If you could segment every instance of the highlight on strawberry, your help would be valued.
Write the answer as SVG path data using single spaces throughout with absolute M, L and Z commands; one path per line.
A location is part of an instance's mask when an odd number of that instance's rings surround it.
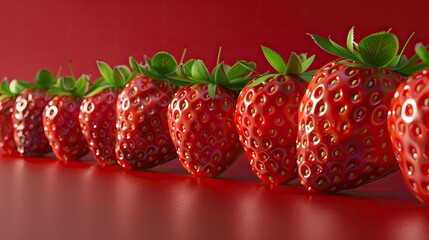
M 52 86 L 47 92 L 48 95 L 54 96 L 49 102 L 45 108 L 43 114 L 43 122 L 44 132 L 55 155 L 60 161 L 77 160 L 88 153 L 89 149 L 82 132 L 82 130 L 79 124 L 79 111 L 82 100 L 88 90 L 89 80 L 89 76 L 84 74 L 76 80 L 72 71 L 72 76 L 58 77 L 55 85 Z
M 17 147 L 14 138 L 14 133 L 13 129 L 12 118 L 13 106 L 16 98 L 25 88 L 17 80 L 13 80 L 9 83 L 6 78 L 2 82 L 0 86 L 0 127 L 0 147 L 5 155 L 18 155 Z
M 298 55 L 292 51 L 287 64 L 280 55 L 271 49 L 261 46 L 262 50 L 266 59 L 277 72 L 273 74 L 266 74 L 256 77 L 245 86 L 240 93 L 237 102 L 237 106 L 235 114 L 235 121 L 240 141 L 245 151 L 252 169 L 258 178 L 267 183 L 274 184 L 289 182 L 297 177 L 296 141 L 298 128 L 298 110 L 301 99 L 304 95 L 308 84 L 315 71 L 306 72 L 315 58 L 315 54 L 307 58 L 305 54 Z
M 409 77 L 406 81 L 401 83 L 397 89 L 394 95 L 389 108 L 387 121 L 390 138 L 392 142 L 394 153 L 398 161 L 402 175 L 408 187 L 417 199 L 425 203 L 429 203 L 429 131 L 428 127 L 429 113 L 429 54 L 424 46 L 421 43 L 416 45 L 416 51 L 417 55 L 423 61 L 416 66 L 416 69 L 421 69 Z
M 167 108 L 174 94 L 178 90 L 176 86 L 166 80 L 166 75 L 174 73 L 177 66 L 177 62 L 173 56 L 165 52 L 159 52 L 151 58 L 145 57 L 145 65 L 139 64 L 132 56 L 130 59 L 130 64 L 134 71 L 138 73 L 138 77 L 129 82 L 121 92 L 116 103 L 117 121 L 116 129 L 117 133 L 116 138 L 116 154 L 119 164 L 123 167 L 129 169 L 148 169 L 173 159 L 177 157 L 174 147 L 169 134 L 167 122 Z
M 97 65 L 102 78 L 98 79 L 96 84 L 88 91 L 80 106 L 79 117 L 79 121 L 81 129 L 92 155 L 99 164 L 104 165 L 112 165 L 117 164 L 117 159 L 115 151 L 116 145 L 116 102 L 119 94 L 126 84 L 135 78 L 137 73 L 132 71 L 125 65 L 120 65 L 116 66 L 112 69 L 108 64 L 102 61 L 97 61 Z
M 234 121 L 234 115 L 238 93 L 250 79 L 255 64 L 243 61 L 239 61 L 231 67 L 222 62 L 219 63 L 220 47 L 217 64 L 210 73 L 202 60 L 192 59 L 178 66 L 176 76 L 170 76 L 169 80 L 182 87 L 174 96 L 168 108 L 168 127 L 181 164 L 188 172 L 196 176 L 209 177 L 217 176 L 224 172 L 235 161 L 242 151 Z
M 324 192 L 333 192 L 345 189 L 355 188 L 367 183 L 383 177 L 398 169 L 397 164 L 387 128 L 387 115 L 389 105 L 397 86 L 416 70 L 416 61 L 414 57 L 408 61 L 404 54 L 405 47 L 400 50 L 397 37 L 389 31 L 376 33 L 365 37 L 358 43 L 354 41 L 354 28 L 348 34 L 346 47 L 342 47 L 330 39 L 326 39 L 317 35 L 310 35 L 321 48 L 341 58 L 328 63 L 318 70 L 309 84 L 307 92 L 301 101 L 298 119 L 299 128 L 297 142 L 298 172 L 299 180 L 309 191 Z M 410 41 L 410 36 L 405 45 Z
M 44 108 L 53 97 L 54 96 L 46 93 L 53 85 L 55 81 L 53 74 L 42 68 L 36 75 L 35 83 L 32 83 L 20 80 L 18 83 L 26 89 L 17 96 L 13 106 L 12 121 L 14 138 L 19 154 L 26 156 L 42 156 L 52 151 L 47 138 L 44 133 L 43 124 L 43 120 L 42 120 Z

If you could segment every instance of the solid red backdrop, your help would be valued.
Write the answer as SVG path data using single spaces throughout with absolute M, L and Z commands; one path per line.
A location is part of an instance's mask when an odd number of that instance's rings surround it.
M 119 64 L 128 64 L 129 55 L 143 61 L 143 54 L 151 56 L 161 50 L 167 51 L 179 58 L 184 47 L 188 48 L 187 58 L 201 58 L 211 66 L 215 65 L 218 46 L 223 45 L 222 59 L 231 64 L 240 59 L 257 62 L 259 71 L 269 70 L 259 46 L 264 45 L 277 51 L 287 59 L 291 51 L 318 53 L 313 68 L 319 67 L 325 62 L 334 58 L 318 48 L 306 33 L 313 33 L 325 36 L 331 35 L 337 42 L 345 42 L 347 31 L 354 25 L 357 40 L 370 33 L 392 29 L 403 44 L 412 32 L 417 32 L 406 54 L 412 54 L 415 43 L 421 41 L 429 43 L 429 30 L 425 23 L 429 2 L 423 0 L 400 3 L 384 1 L 308 1 L 258 0 L 254 1 L 232 0 L 203 1 L 195 0 L 176 1 L 164 0 L 151 1 L 133 0 L 108 0 L 104 1 L 70 0 L 59 1 L 51 0 L 30 1 L 26 0 L 0 2 L 0 77 L 6 76 L 10 79 L 16 78 L 32 81 L 36 72 L 41 68 L 46 68 L 53 72 L 57 72 L 59 65 L 67 66 L 67 62 L 71 59 L 76 74 L 92 73 L 94 78 L 99 76 L 95 61 L 102 60 L 114 65 Z M 68 69 L 63 67 L 63 73 L 68 73 Z

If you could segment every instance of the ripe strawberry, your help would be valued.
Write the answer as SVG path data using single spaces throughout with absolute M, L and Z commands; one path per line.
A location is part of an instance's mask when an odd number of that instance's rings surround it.
M 102 165 L 107 165 L 117 164 L 117 160 L 115 151 L 116 143 L 116 110 L 115 112 L 117 98 L 121 89 L 131 80 L 135 78 L 135 73 L 132 74 L 126 66 L 117 66 L 112 70 L 108 64 L 99 61 L 97 64 L 100 72 L 106 82 L 106 83 L 96 87 L 84 98 L 80 107 L 79 118 L 80 127 L 90 150 L 95 159 Z
M 429 147 L 428 143 L 429 135 L 428 121 L 429 113 L 429 56 L 422 44 L 418 44 L 416 50 L 418 54 L 425 63 L 419 65 L 419 67 L 426 67 L 410 76 L 407 81 L 400 84 L 395 93 L 390 106 L 388 114 L 388 128 L 394 151 L 396 156 L 404 179 L 408 187 L 415 196 L 422 202 L 429 203 Z
M 13 131 L 12 118 L 11 116 L 13 111 L 13 106 L 17 95 L 19 95 L 25 88 L 22 87 L 17 80 L 11 80 L 10 86 L 5 79 L 0 86 L 0 126 L 1 124 L 0 133 L 0 146 L 4 153 L 8 155 L 17 155 L 18 153 L 16 144 L 15 144 Z
M 47 139 L 44 134 L 42 118 L 44 108 L 52 98 L 54 96 L 46 94 L 47 90 L 51 87 L 54 82 L 54 78 L 51 73 L 43 69 L 36 74 L 36 84 L 20 81 L 20 84 L 27 88 L 16 98 L 13 108 L 12 118 L 12 122 L 14 130 L 14 137 L 17 148 L 20 155 L 31 156 L 40 156 L 45 154 L 51 152 L 51 148 Z
M 218 176 L 233 164 L 242 151 L 234 121 L 234 116 L 237 94 L 235 90 L 239 90 L 248 81 L 247 77 L 251 71 L 247 67 L 254 68 L 254 64 L 247 64 L 246 69 L 239 62 L 230 68 L 222 63 L 218 64 L 210 75 L 202 60 L 191 60 L 180 66 L 178 71 L 179 77 L 175 79 L 177 83 L 186 85 L 177 92 L 171 102 L 168 109 L 168 127 L 180 161 L 185 169 L 196 176 Z
M 177 64 L 175 58 L 164 52 L 158 52 L 152 59 L 146 58 L 147 65 L 143 66 L 139 64 L 132 58 L 130 58 L 130 63 L 133 69 L 141 75 L 128 83 L 118 97 L 116 108 L 117 116 L 117 123 L 116 128 L 117 132 L 116 155 L 121 166 L 128 169 L 144 169 L 151 168 L 177 157 L 174 150 L 174 146 L 169 136 L 167 121 L 167 107 L 177 89 L 173 84 L 165 81 L 166 75 L 175 71 Z
M 43 118 L 43 122 L 44 132 L 54 153 L 58 159 L 63 161 L 72 160 L 77 160 L 89 152 L 88 147 L 81 130 L 78 119 L 79 109 L 81 103 L 84 95 L 86 93 L 89 81 L 87 75 L 82 75 L 77 81 L 72 77 L 59 78 L 58 85 L 48 90 L 48 94 L 55 96 L 44 109 Z
M 298 172 L 301 183 L 309 190 L 319 192 L 333 192 L 345 189 L 354 188 L 387 175 L 397 169 L 397 164 L 394 156 L 387 129 L 387 114 L 390 101 L 396 88 L 405 78 L 401 73 L 405 73 L 405 68 L 409 65 L 402 53 L 398 55 L 398 41 L 395 35 L 388 32 L 383 32 L 370 35 L 363 39 L 357 45 L 353 40 L 353 27 L 348 34 L 347 50 L 332 41 L 313 34 L 313 39 L 324 49 L 343 58 L 329 63 L 319 69 L 309 84 L 307 92 L 301 101 L 298 118 L 299 126 L 297 144 Z
M 312 73 L 304 73 L 313 61 L 314 55 L 308 59 L 303 55 L 298 56 L 294 53 L 290 54 L 289 62 L 286 64 L 280 55 L 268 48 L 262 47 L 265 57 L 269 61 L 273 68 L 277 70 L 278 74 L 269 74 L 253 79 L 241 92 L 237 101 L 237 108 L 235 114 L 235 122 L 238 132 L 240 141 L 245 150 L 251 166 L 256 175 L 262 180 L 268 183 L 277 184 L 287 182 L 297 177 L 296 148 L 295 150 L 298 126 L 298 110 L 300 101 L 305 92 L 308 82 L 312 78 Z

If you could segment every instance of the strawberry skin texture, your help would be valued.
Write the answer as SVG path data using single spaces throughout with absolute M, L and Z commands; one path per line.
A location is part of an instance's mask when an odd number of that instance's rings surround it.
M 427 69 L 412 75 L 407 81 L 402 83 L 398 88 L 391 102 L 390 109 L 388 116 L 388 127 L 395 155 L 396 155 L 403 177 L 408 187 L 417 199 L 425 203 L 429 203 L 429 112 L 429 70 Z
M 52 151 L 48 141 L 44 133 L 42 116 L 45 107 L 52 98 L 53 97 L 46 94 L 46 90 L 36 89 L 28 89 L 23 92 L 16 98 L 12 115 L 12 122 L 14 130 L 14 137 L 17 148 L 20 155 L 31 156 L 40 156 L 48 153 Z
M 151 168 L 177 157 L 175 150 L 168 131 L 167 112 L 168 105 L 177 89 L 174 85 L 166 81 L 155 80 L 145 77 L 138 77 L 127 84 L 118 97 L 116 108 L 117 116 L 117 135 L 116 154 L 119 164 L 123 167 L 129 169 L 144 169 Z
M 239 96 L 237 102 L 235 121 L 240 141 L 245 151 L 250 163 L 252 169 L 259 178 L 267 183 L 278 184 L 287 182 L 297 177 L 296 148 L 296 142 L 298 126 L 298 110 L 301 99 L 304 94 L 308 84 L 294 75 L 280 75 L 278 76 L 269 78 L 262 83 L 252 87 L 245 86 Z M 248 83 L 249 86 L 254 80 Z
M 81 98 L 77 96 L 55 96 L 48 104 L 45 108 L 43 115 L 43 123 L 45 135 L 46 136 L 53 151 L 59 160 L 65 161 L 70 160 L 76 160 L 88 153 L 89 150 L 79 125 L 78 115 L 81 102 Z
M 117 91 L 112 88 L 108 88 L 93 96 L 85 98 L 80 106 L 79 121 L 81 129 L 90 150 L 95 159 L 102 165 L 108 165 L 117 164 L 117 160 L 115 151 L 116 141 L 116 103 L 119 91 Z
M 242 150 L 234 123 L 234 118 L 237 95 L 234 91 L 227 89 L 223 87 L 217 86 L 215 98 L 211 99 L 208 90 L 207 84 L 196 84 L 183 87 L 176 93 L 168 109 L 169 123 L 170 132 L 180 161 L 184 168 L 193 175 L 203 177 L 209 177 L 218 176 L 228 168 L 237 158 L 241 154 Z
M 382 177 L 396 170 L 397 166 L 387 127 L 387 115 L 389 105 L 397 86 L 406 79 L 401 75 L 383 68 L 362 68 L 350 66 L 351 61 L 341 60 L 336 60 L 319 69 L 309 84 L 307 92 L 302 100 L 298 117 L 299 125 L 297 144 L 298 177 L 302 184 L 310 191 L 323 192 L 333 192 L 345 189 L 355 188 L 361 185 Z
M 17 155 L 18 153 L 16 144 L 14 138 L 13 128 L 12 121 L 12 117 L 13 107 L 15 99 L 14 97 L 7 97 L 0 100 L 0 126 L 1 124 L 0 133 L 0 146 L 4 153 L 8 155 Z

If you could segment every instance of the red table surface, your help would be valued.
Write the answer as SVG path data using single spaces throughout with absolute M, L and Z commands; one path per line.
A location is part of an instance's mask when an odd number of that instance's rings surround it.
M 79 162 L 62 163 L 49 156 L 45 158 L 14 158 L 3 156 L 0 159 L 0 239 L 429 239 L 429 210 L 427 206 L 418 202 L 407 189 L 399 172 L 360 188 L 329 195 L 310 193 L 296 181 L 286 185 L 272 186 L 264 184 L 254 176 L 247 163 L 247 159 L 242 155 L 233 166 L 218 178 L 197 178 L 184 171 L 177 159 L 148 171 L 128 171 L 118 167 L 101 167 L 88 156 Z

